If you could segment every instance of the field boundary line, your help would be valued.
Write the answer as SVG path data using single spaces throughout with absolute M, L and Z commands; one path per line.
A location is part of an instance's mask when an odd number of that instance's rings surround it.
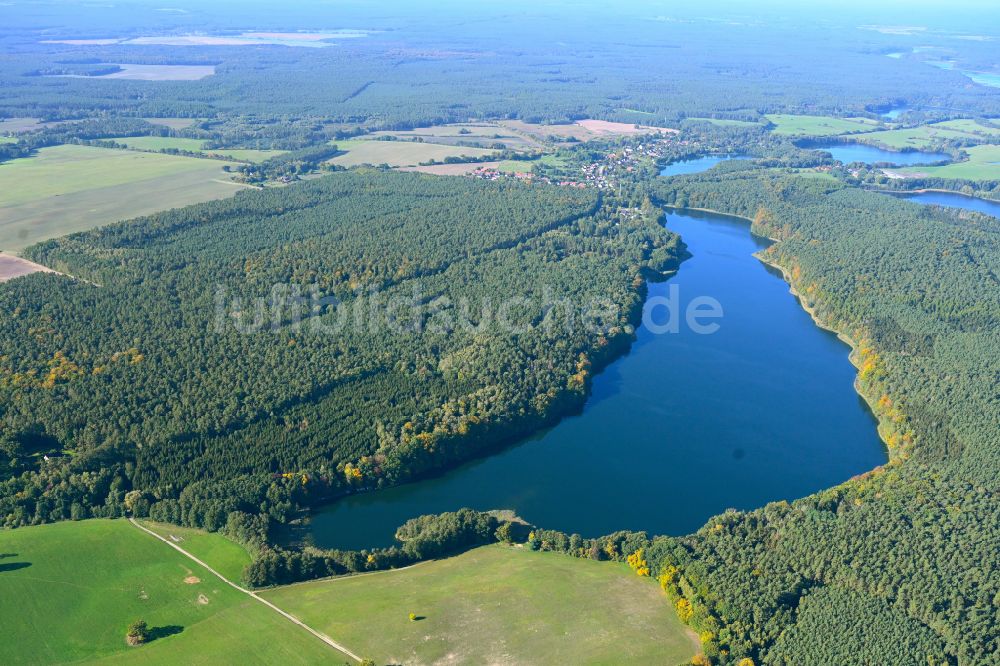
M 388 574 L 407 570 L 424 565 L 443 560 L 448 557 L 424 560 L 402 567 L 371 571 L 345 574 L 333 575 L 320 578 L 298 581 L 282 585 L 275 586 L 264 590 L 269 591 L 307 585 L 320 582 L 330 583 L 343 580 L 351 580 L 363 577 Z
M 130 517 L 128 521 L 134 526 L 173 548 L 205 569 L 225 583 L 237 590 L 263 604 L 293 623 L 304 629 L 328 645 L 359 662 L 363 659 L 328 636 L 314 629 L 266 599 L 230 580 L 201 560 L 181 547 L 137 522 L 134 518 Z

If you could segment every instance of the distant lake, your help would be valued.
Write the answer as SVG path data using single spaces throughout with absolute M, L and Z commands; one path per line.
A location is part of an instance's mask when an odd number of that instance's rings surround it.
M 938 192 L 920 192 L 909 194 L 899 194 L 900 197 L 918 203 L 960 208 L 979 212 L 1000 218 L 1000 202 L 991 201 L 975 197 L 970 197 L 956 193 Z
M 996 73 L 969 71 L 963 70 L 962 73 L 978 84 L 990 87 L 995 87 L 1000 88 L 1000 74 Z
M 910 110 L 910 107 L 907 105 L 901 105 L 903 106 L 894 107 L 881 114 L 881 116 L 889 120 L 894 120 L 904 113 Z
M 697 173 L 705 171 L 726 160 L 739 159 L 750 159 L 744 155 L 707 155 L 674 162 L 661 169 L 660 176 L 672 176 Z
M 751 235 L 746 221 L 692 211 L 669 213 L 667 227 L 681 234 L 693 255 L 670 281 L 650 285 L 648 297 L 667 297 L 676 289 L 681 310 L 700 295 L 717 299 L 725 312 L 716 334 L 698 334 L 682 324 L 680 332 L 656 335 L 643 326 L 630 353 L 595 378 L 592 393 L 582 413 L 493 455 L 458 467 L 440 476 L 394 488 L 346 497 L 315 513 L 307 530 L 317 546 L 351 549 L 391 545 L 395 528 L 411 517 L 465 508 L 509 508 L 537 525 L 593 537 L 624 529 L 676 535 L 692 532 L 726 508 L 752 509 L 774 500 L 798 498 L 839 483 L 886 462 L 886 451 L 876 433 L 875 420 L 854 390 L 855 369 L 848 361 L 848 347 L 832 334 L 817 327 L 793 297 L 780 275 L 751 256 L 768 242 Z
M 902 152 L 891 151 L 860 143 L 841 143 L 817 143 L 802 146 L 809 149 L 829 152 L 837 160 L 845 164 L 856 162 L 861 162 L 869 164 L 880 163 L 889 163 L 899 166 L 905 166 L 927 164 L 951 159 L 949 154 L 918 151 Z

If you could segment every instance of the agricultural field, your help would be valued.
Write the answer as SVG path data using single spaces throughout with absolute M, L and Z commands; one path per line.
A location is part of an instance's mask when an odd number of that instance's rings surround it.
M 448 145 L 456 145 L 460 142 L 473 142 L 487 145 L 502 143 L 506 148 L 514 150 L 536 149 L 542 147 L 542 143 L 528 136 L 492 123 L 462 123 L 456 124 L 439 125 L 402 131 L 382 131 L 371 133 L 371 137 L 391 136 L 404 140 L 420 139 L 427 142 Z
M 412 167 L 431 160 L 442 161 L 449 157 L 468 156 L 487 160 L 496 155 L 497 151 L 484 149 L 456 146 L 450 146 L 433 143 L 422 142 L 362 140 L 335 141 L 336 145 L 346 153 L 328 161 L 333 164 L 348 167 L 365 164 L 376 165 L 387 164 L 393 167 Z
M 451 176 L 459 176 L 472 174 L 476 170 L 481 168 L 490 169 L 498 169 L 503 162 L 497 161 L 490 162 L 479 162 L 463 163 L 443 164 L 408 167 L 400 167 L 399 171 L 412 171 L 434 175 Z
M 953 120 L 910 128 L 872 132 L 864 134 L 864 139 L 894 149 L 927 149 L 933 147 L 934 143 L 943 140 L 962 140 L 987 141 L 1000 139 L 1000 129 L 978 124 L 971 120 Z
M 163 126 L 175 130 L 185 129 L 192 126 L 197 123 L 201 119 L 191 118 L 180 118 L 158 117 L 149 117 L 144 119 L 151 124 Z
M 13 134 L 30 131 L 53 125 L 58 123 L 43 122 L 37 118 L 23 117 L 21 118 L 12 118 L 0 119 L 0 134 Z
M 613 122 L 587 119 L 570 124 L 544 124 L 530 123 L 518 120 L 507 120 L 498 122 L 498 126 L 542 142 L 588 141 L 600 137 L 632 135 L 676 131 L 663 128 L 648 127 L 634 124 Z
M 0 164 L 0 251 L 16 252 L 39 241 L 159 211 L 232 195 L 243 186 L 229 180 L 222 170 L 223 162 L 187 157 L 70 145 L 41 148 L 34 157 L 16 159 Z
M 168 664 L 179 663 L 297 663 L 304 664 L 348 662 L 348 658 L 248 596 L 232 588 L 172 548 L 122 520 L 88 520 L 23 528 L 4 533 L 0 555 L 0 618 L 5 640 L 0 641 L 0 664 L 58 664 L 71 662 Z M 136 648 L 125 645 L 126 626 L 139 618 L 150 626 L 152 641 Z
M 969 154 L 969 160 L 941 166 L 913 167 L 893 170 L 893 172 L 906 176 L 914 177 L 918 176 L 975 180 L 1000 180 L 1000 146 L 994 145 L 982 145 L 963 149 Z
M 22 258 L 4 253 L 0 253 L 0 282 L 27 275 L 38 272 L 53 272 L 48 268 Z
M 133 150 L 160 151 L 175 149 L 180 151 L 199 152 L 209 156 L 216 156 L 244 162 L 260 162 L 286 152 L 278 150 L 262 150 L 233 148 L 215 149 L 204 149 L 205 140 L 177 137 L 138 136 L 134 137 L 123 137 L 112 139 L 117 143 L 124 145 Z
M 694 639 L 688 634 L 655 581 L 635 576 L 624 564 L 601 562 L 496 545 L 479 548 L 456 557 L 421 564 L 408 569 L 295 585 L 264 592 L 263 596 L 323 632 L 381 663 L 429 664 L 434 663 L 533 663 L 538 664 L 633 663 L 677 664 L 688 661 L 697 650 Z
M 746 121 L 726 119 L 693 117 L 686 120 L 707 122 L 717 126 L 740 127 L 749 127 L 760 126 L 760 123 L 750 121 Z
M 553 155 L 545 155 L 536 160 L 505 160 L 500 162 L 497 168 L 501 173 L 524 173 L 531 172 L 536 163 L 554 167 L 561 167 L 565 166 L 565 160 Z
M 774 125 L 773 132 L 777 134 L 793 136 L 829 136 L 870 131 L 882 127 L 881 123 L 873 120 L 862 118 L 840 118 L 824 116 L 777 114 L 768 114 L 764 117 Z

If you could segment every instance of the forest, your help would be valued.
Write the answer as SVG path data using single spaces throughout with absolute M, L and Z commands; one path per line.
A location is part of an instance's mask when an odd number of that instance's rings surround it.
M 803 300 L 824 323 L 852 337 L 859 371 L 858 388 L 875 410 L 891 454 L 888 465 L 816 495 L 747 512 L 730 511 L 709 520 L 697 533 L 679 538 L 624 532 L 593 538 L 516 525 L 494 532 L 492 541 L 517 540 L 532 548 L 592 559 L 627 562 L 638 575 L 657 579 L 681 618 L 700 634 L 704 655 L 715 663 L 799 664 L 844 663 L 989 664 L 1000 646 L 995 610 L 1000 593 L 994 572 L 1000 567 L 996 467 L 1000 410 L 999 291 L 983 286 L 998 284 L 998 220 L 978 214 L 931 208 L 813 178 L 804 178 L 746 163 L 733 163 L 712 172 L 655 182 L 650 194 L 662 205 L 709 208 L 752 218 L 755 232 L 778 239 L 762 257 L 782 267 Z M 293 580 L 309 569 L 332 571 L 410 561 L 397 547 L 371 553 L 265 551 L 274 580 Z M 423 524 L 457 525 L 455 516 L 422 519 Z M 442 544 L 453 544 L 446 536 L 456 527 L 439 531 Z
M 834 17 L 835 27 L 816 25 L 762 6 L 754 23 L 708 21 L 694 8 L 675 7 L 676 21 L 651 20 L 642 4 L 608 13 L 607 8 L 579 2 L 570 13 L 552 7 L 524 22 L 500 9 L 448 3 L 447 19 L 401 2 L 392 3 L 392 16 L 373 16 L 361 7 L 341 7 L 333 17 L 251 2 L 234 17 L 223 9 L 192 5 L 187 13 L 163 14 L 139 6 L 115 13 L 96 7 L 64 24 L 43 6 L 16 16 L 0 41 L 6 52 L 0 77 L 5 93 L 0 105 L 0 116 L 68 119 L 99 115 L 210 118 L 218 115 L 239 117 L 275 128 L 302 121 L 385 129 L 487 118 L 516 118 L 536 122 L 564 122 L 586 117 L 675 127 L 686 118 L 713 117 L 757 121 L 766 113 L 824 113 L 877 117 L 880 110 L 904 102 L 924 117 L 946 117 L 953 108 L 984 115 L 1000 115 L 997 98 L 981 87 L 970 87 L 965 76 L 908 59 L 897 61 L 878 55 L 898 48 L 902 38 L 857 30 L 848 17 Z M 340 25 L 355 19 L 367 31 L 364 37 L 338 41 L 328 48 L 254 48 L 243 46 L 185 46 L 182 50 L 162 45 L 51 43 L 98 37 L 123 39 L 161 34 L 238 34 L 271 21 L 301 31 L 324 19 Z M 215 65 L 217 74 L 198 81 L 147 81 L 39 76 L 39 72 L 83 71 L 122 63 Z M 972 59 L 981 57 L 975 43 L 962 45 Z M 597 34 L 589 28 L 596 21 L 604 27 Z M 45 29 L 44 45 L 36 36 Z
M 891 452 L 887 466 L 814 496 L 745 513 L 724 513 L 691 537 L 653 541 L 647 552 L 652 576 L 671 574 L 670 596 L 686 600 L 716 637 L 717 649 L 783 664 L 849 659 L 842 651 L 864 645 L 866 656 L 884 663 L 899 663 L 896 619 L 910 628 L 908 641 L 923 640 L 928 663 L 989 663 L 1000 648 L 1000 628 L 996 621 L 1000 543 L 997 485 L 1000 421 L 1000 282 L 1000 222 L 977 213 L 927 207 L 825 181 L 777 175 L 750 165 L 734 164 L 721 172 L 682 177 L 654 186 L 656 200 L 666 205 L 710 208 L 751 218 L 756 232 L 779 240 L 763 256 L 782 268 L 802 299 L 824 323 L 854 340 L 859 388 L 880 419 L 880 431 Z M 816 642 L 823 635 L 842 639 Z
M 1000 220 L 978 213 L 918 205 L 882 193 L 935 187 L 998 199 L 1000 181 L 916 175 L 897 179 L 877 165 L 845 165 L 809 148 L 809 138 L 778 133 L 764 114 L 788 114 L 872 125 L 892 111 L 901 130 L 955 117 L 996 130 L 1000 96 L 961 71 L 995 71 L 995 41 L 960 31 L 955 17 L 939 17 L 935 30 L 911 34 L 834 15 L 804 25 L 796 7 L 708 20 L 698 6 L 670 14 L 584 3 L 570 13 L 535 6 L 529 23 L 505 7 L 473 11 L 456 1 L 431 17 L 401 2 L 377 17 L 351 4 L 322 20 L 360 33 L 306 47 L 143 43 L 142 38 L 227 37 L 265 28 L 295 32 L 320 24 L 308 10 L 250 2 L 240 13 L 180 0 L 176 13 L 143 4 L 88 8 L 70 22 L 48 2 L 15 12 L 0 33 L 0 120 L 40 122 L 0 140 L 0 163 L 65 143 L 121 148 L 120 137 L 166 136 L 204 141 L 204 147 L 287 150 L 259 163 L 227 167 L 227 173 L 248 187 L 225 199 L 161 212 L 30 245 L 22 256 L 53 269 L 0 284 L 0 529 L 62 521 L 133 516 L 224 533 L 253 552 L 242 582 L 257 587 L 405 566 L 496 541 L 618 564 L 657 581 L 681 620 L 699 635 L 702 664 L 995 664 L 1000 653 L 1000 435 Z M 668 536 L 623 531 L 588 539 L 471 508 L 413 519 L 397 529 L 397 546 L 356 551 L 327 550 L 285 539 L 311 510 L 337 499 L 425 478 L 504 447 L 582 409 L 596 374 L 631 349 L 649 281 L 667 280 L 689 255 L 682 239 L 664 227 L 662 208 L 700 208 L 745 217 L 755 233 L 775 241 L 757 256 L 782 273 L 805 309 L 851 344 L 858 391 L 876 418 L 890 461 L 879 468 L 808 497 L 715 516 L 694 534 Z M 487 180 L 330 165 L 339 141 L 381 130 L 516 119 L 550 126 L 587 118 L 671 129 L 653 157 L 623 158 L 657 143 L 646 134 L 601 136 L 588 142 L 525 138 L 534 185 L 510 176 Z M 216 73 L 199 80 L 104 79 L 123 65 L 212 65 Z M 666 163 L 702 155 L 744 156 L 699 174 L 659 177 Z M 962 158 L 972 143 L 998 141 L 984 134 L 975 140 L 936 137 L 928 146 Z M 663 502 L 684 502 L 671 488 L 664 469 Z M 606 180 L 579 186 L 588 167 Z M 155 119 L 192 121 L 178 129 Z
M 178 501 L 201 518 L 186 521 L 217 530 L 231 511 L 265 512 L 280 522 L 298 508 L 354 490 L 398 483 L 494 447 L 580 406 L 591 374 L 629 345 L 647 277 L 661 276 L 684 256 L 678 238 L 660 226 L 658 209 L 626 218 L 594 192 L 370 171 L 350 171 L 288 188 L 243 192 L 231 199 L 168 212 L 35 245 L 26 254 L 73 277 L 41 274 L 0 286 L 4 310 L 0 375 L 4 477 L 0 511 L 7 526 L 121 512 L 128 492 L 133 506 Z

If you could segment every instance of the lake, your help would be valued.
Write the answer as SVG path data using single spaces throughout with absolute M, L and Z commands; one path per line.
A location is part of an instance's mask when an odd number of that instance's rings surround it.
M 918 203 L 960 208 L 979 212 L 1000 218 L 1000 202 L 986 200 L 980 198 L 967 196 L 956 193 L 930 191 L 908 194 L 899 194 L 900 197 Z
M 792 295 L 780 275 L 751 256 L 768 242 L 751 235 L 746 221 L 694 211 L 669 213 L 667 227 L 681 234 L 693 255 L 670 281 L 650 285 L 649 297 L 667 297 L 676 289 L 682 309 L 699 296 L 715 297 L 725 312 L 715 335 L 698 334 L 683 324 L 678 333 L 656 335 L 642 326 L 631 352 L 595 377 L 592 394 L 582 413 L 511 447 L 428 480 L 342 499 L 313 514 L 308 536 L 317 546 L 350 549 L 391 545 L 395 528 L 411 517 L 461 508 L 510 509 L 537 525 L 593 537 L 624 529 L 679 535 L 699 529 L 708 518 L 729 508 L 751 509 L 775 500 L 797 498 L 836 484 L 886 462 L 886 452 L 876 433 L 876 422 L 852 387 L 856 372 L 848 360 L 848 347 L 827 331 L 818 328 Z
M 670 164 L 663 168 L 660 173 L 661 176 L 672 176 L 697 173 L 705 171 L 724 161 L 734 159 L 750 159 L 744 155 L 706 155 L 703 156 L 677 161 Z
M 845 164 L 856 162 L 861 162 L 869 164 L 880 163 L 888 163 L 900 166 L 919 165 L 952 160 L 948 154 L 919 151 L 900 152 L 887 150 L 864 144 L 834 142 L 836 143 L 816 143 L 802 146 L 812 150 L 820 150 L 828 152 L 837 160 Z
M 882 117 L 890 120 L 894 120 L 900 117 L 904 113 L 910 110 L 910 106 L 906 105 L 901 106 L 893 107 L 881 114 Z

